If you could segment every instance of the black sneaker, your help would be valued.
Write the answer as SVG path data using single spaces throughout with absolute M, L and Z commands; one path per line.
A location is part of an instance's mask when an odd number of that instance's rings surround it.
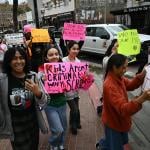
M 97 106 L 97 113 L 100 117 L 102 113 L 102 111 L 103 105 L 99 105 L 101 106 Z
M 80 129 L 83 127 L 79 124 L 78 126 L 77 124 L 77 128 Z
M 77 129 L 75 128 L 71 128 L 71 132 L 73 135 L 77 135 Z
M 101 148 L 99 143 L 96 143 L 95 148 L 96 146 L 96 150 L 101 150 Z

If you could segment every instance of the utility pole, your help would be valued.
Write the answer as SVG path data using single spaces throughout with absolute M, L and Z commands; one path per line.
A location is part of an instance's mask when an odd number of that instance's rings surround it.
M 105 0 L 104 3 L 104 22 L 106 25 L 107 15 L 107 0 Z
M 37 0 L 33 0 L 34 11 L 35 19 L 36 28 L 39 28 L 40 27 L 39 22 L 38 9 L 37 4 Z

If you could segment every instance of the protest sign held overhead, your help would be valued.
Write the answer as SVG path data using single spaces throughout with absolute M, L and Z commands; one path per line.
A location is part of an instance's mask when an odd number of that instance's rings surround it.
M 46 42 L 44 43 L 50 42 L 50 38 L 48 32 L 48 30 L 46 29 L 32 29 L 31 33 L 32 37 L 32 43 L 43 43 Z
M 81 88 L 86 89 L 91 85 L 91 79 L 93 79 L 93 76 L 86 75 L 87 72 L 89 67 L 88 63 L 84 62 L 66 62 L 64 63 L 45 63 L 44 65 L 44 69 L 47 81 L 46 79 L 45 84 L 45 88 L 48 93 L 61 93 Z
M 118 41 L 119 45 L 118 49 L 118 53 L 128 56 L 132 55 L 136 55 L 140 53 L 141 44 L 140 41 L 139 36 L 137 30 L 133 29 L 134 30 L 126 30 L 118 33 L 117 36 Z
M 23 38 L 23 33 L 14 33 L 10 34 L 5 34 L 4 39 L 5 37 L 7 45 L 20 45 L 24 43 Z
M 149 65 L 145 67 L 146 73 L 142 87 L 142 91 L 145 91 L 150 89 L 150 65 Z
M 86 26 L 85 24 L 78 24 L 68 23 L 64 23 L 63 35 L 63 39 L 66 40 L 71 40 L 84 41 L 85 40 L 85 36 Z

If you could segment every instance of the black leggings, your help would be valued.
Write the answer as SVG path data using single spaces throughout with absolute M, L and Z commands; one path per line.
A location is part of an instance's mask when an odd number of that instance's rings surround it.
M 70 108 L 70 111 L 75 112 L 77 112 L 79 109 L 79 97 L 77 97 L 72 100 L 67 101 L 68 104 Z
M 71 127 L 76 128 L 79 126 L 80 126 L 80 118 L 79 103 L 79 97 L 78 97 L 76 98 L 75 98 L 72 100 L 67 101 L 68 104 L 70 108 L 70 119 L 69 120 Z

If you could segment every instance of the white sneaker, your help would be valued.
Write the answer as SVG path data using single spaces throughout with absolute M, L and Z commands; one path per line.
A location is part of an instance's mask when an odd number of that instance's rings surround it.
M 64 146 L 62 145 L 60 145 L 59 148 L 59 150 L 65 150 Z
M 59 148 L 54 146 L 52 146 L 51 145 L 50 150 L 59 150 Z

